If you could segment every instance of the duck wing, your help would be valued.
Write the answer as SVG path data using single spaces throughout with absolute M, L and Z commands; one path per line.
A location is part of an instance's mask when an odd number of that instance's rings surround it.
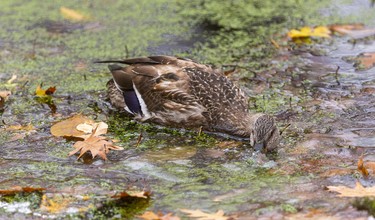
M 109 63 L 113 62 L 127 64 L 129 65 L 124 67 L 114 64 L 108 66 L 112 74 L 115 85 L 123 94 L 127 110 L 135 114 L 137 118 L 142 121 L 149 120 L 161 124 L 179 127 L 196 127 L 203 126 L 206 120 L 202 113 L 206 110 L 191 93 L 189 85 L 189 77 L 184 70 L 185 67 L 208 69 L 208 66 L 196 63 L 192 61 L 174 57 L 162 56 L 152 56 L 154 57 L 137 58 L 120 61 L 100 61 Z

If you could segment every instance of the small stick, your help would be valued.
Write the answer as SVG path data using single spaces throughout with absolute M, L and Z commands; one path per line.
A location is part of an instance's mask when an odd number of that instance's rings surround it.
M 140 144 L 143 136 L 142 133 L 142 132 L 141 132 L 138 137 L 137 143 L 136 146 L 137 148 Z
M 335 74 L 335 78 L 338 86 L 342 85 L 341 84 L 341 82 L 340 84 L 338 77 L 339 79 L 338 75 L 338 72 L 340 68 L 340 66 L 337 66 L 337 68 Z
M 199 129 L 198 134 L 198 136 L 201 136 L 203 127 L 202 125 Z
M 291 124 L 290 123 L 288 124 L 283 128 L 280 130 L 280 135 L 282 135 L 282 134 Z

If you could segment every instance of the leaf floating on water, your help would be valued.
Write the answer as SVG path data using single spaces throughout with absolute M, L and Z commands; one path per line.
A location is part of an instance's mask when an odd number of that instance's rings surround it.
M 86 20 L 90 17 L 84 15 L 81 13 L 72 9 L 67 8 L 65 7 L 61 7 L 60 9 L 60 13 L 61 13 L 63 17 L 69 20 L 76 21 L 81 21 Z
M 41 188 L 25 187 L 15 186 L 9 189 L 4 190 L 0 190 L 0 195 L 14 195 L 18 193 L 28 193 L 37 192 L 41 192 L 46 190 L 45 188 Z
M 356 184 L 355 188 L 349 188 L 345 186 L 327 186 L 328 190 L 333 192 L 337 192 L 341 194 L 336 195 L 339 197 L 364 197 L 375 196 L 375 186 L 366 188 L 362 186 L 360 182 L 356 182 Z
M 84 138 L 81 136 L 85 136 L 85 132 L 76 129 L 76 128 L 79 124 L 83 124 L 86 123 L 90 124 L 94 123 L 94 121 L 80 114 L 74 116 L 63 121 L 59 122 L 55 124 L 51 127 L 51 134 L 57 137 L 71 137 Z
M 317 37 L 330 38 L 331 31 L 325 26 L 319 26 L 314 28 L 308 27 L 303 27 L 299 30 L 293 29 L 288 32 L 288 37 L 292 39 L 292 40 L 296 42 L 300 41 L 309 40 L 313 37 Z
M 161 213 L 160 212 L 156 214 L 154 212 L 150 211 L 147 211 L 141 215 L 136 217 L 147 220 L 179 220 L 181 219 L 177 216 L 173 216 L 173 214 L 171 213 L 167 213 L 169 214 L 164 215 Z
M 144 199 L 150 198 L 151 194 L 152 193 L 148 191 L 132 192 L 128 192 L 122 191 L 124 192 L 121 192 L 110 197 L 113 198 L 122 199 L 124 198 L 131 197 L 142 198 L 146 198 Z
M 104 139 L 107 137 L 97 136 L 93 136 L 93 135 L 83 141 L 77 141 L 74 145 L 75 150 L 71 151 L 69 154 L 70 157 L 80 151 L 80 154 L 77 159 L 78 159 L 84 155 L 85 153 L 90 151 L 92 155 L 92 159 L 93 158 L 98 155 L 99 156 L 104 160 L 108 160 L 107 156 L 105 155 L 111 150 L 123 150 L 123 148 L 121 147 L 116 146 L 110 141 Z
M 347 31 L 358 30 L 363 30 L 364 28 L 364 24 L 332 24 L 334 25 L 329 25 L 328 28 L 333 32 L 335 32 L 341 34 L 346 34 L 349 32 Z
M 179 210 L 181 211 L 188 214 L 189 216 L 200 220 L 222 220 L 237 219 L 234 217 L 229 217 L 224 215 L 224 211 L 222 210 L 217 211 L 216 213 L 206 213 L 198 209 L 197 210 L 181 209 Z

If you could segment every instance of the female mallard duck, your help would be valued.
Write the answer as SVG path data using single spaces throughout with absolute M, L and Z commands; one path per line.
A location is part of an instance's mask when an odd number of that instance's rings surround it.
M 115 107 L 124 108 L 138 120 L 142 122 L 146 121 L 168 126 L 191 128 L 202 128 L 207 131 L 224 133 L 243 138 L 250 138 L 250 144 L 256 148 L 263 147 L 267 150 L 275 149 L 279 142 L 279 133 L 274 120 L 271 116 L 260 113 L 249 113 L 248 108 L 248 100 L 240 89 L 221 73 L 206 65 L 196 63 L 191 60 L 167 56 L 152 56 L 141 58 L 136 58 L 118 61 L 99 61 L 99 63 L 120 63 L 129 65 L 124 67 L 114 64 L 108 67 L 114 77 L 107 84 L 110 101 Z

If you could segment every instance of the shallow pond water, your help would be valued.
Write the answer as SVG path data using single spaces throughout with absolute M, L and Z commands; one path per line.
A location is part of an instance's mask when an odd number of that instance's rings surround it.
M 0 190 L 17 186 L 46 188 L 43 192 L 18 194 L 0 197 L 0 218 L 36 219 L 41 218 L 124 218 L 131 219 L 147 210 L 166 213 L 171 212 L 187 219 L 180 209 L 200 209 L 206 212 L 215 212 L 221 208 L 228 215 L 235 215 L 240 219 L 290 219 L 314 217 L 339 219 L 366 218 L 370 215 L 353 207 L 354 199 L 340 198 L 324 188 L 331 185 L 344 185 L 353 187 L 358 179 L 364 186 L 373 186 L 375 170 L 370 170 L 370 176 L 364 179 L 357 170 L 357 162 L 362 153 L 364 162 L 374 162 L 375 107 L 375 69 L 358 71 L 348 59 L 364 52 L 375 52 L 374 38 L 358 39 L 354 45 L 347 36 L 338 36 L 309 45 L 288 45 L 277 50 L 270 43 L 250 37 L 246 42 L 260 47 L 236 51 L 238 45 L 243 46 L 243 41 L 235 41 L 232 49 L 228 50 L 228 41 L 218 45 L 222 29 L 187 21 L 186 12 L 181 9 L 181 2 L 161 0 L 118 1 L 118 0 L 46 2 L 15 0 L 0 2 L 0 90 L 9 90 L 13 93 L 1 112 L 0 133 Z M 148 124 L 138 124 L 112 108 L 106 100 L 105 85 L 110 76 L 105 66 L 93 64 L 94 60 L 149 55 L 155 53 L 189 55 L 203 62 L 226 66 L 237 66 L 236 70 L 230 77 L 242 86 L 254 102 L 250 107 L 255 111 L 263 111 L 275 115 L 280 128 L 286 128 L 279 151 L 266 155 L 251 149 L 247 143 L 194 131 L 170 129 Z M 109 134 L 126 150 L 110 152 L 106 161 L 88 156 L 78 160 L 76 156 L 68 157 L 74 141 L 51 136 L 50 126 L 79 112 L 97 121 L 109 123 Z M 305 12 L 307 5 L 287 0 L 284 14 L 299 7 L 299 12 L 279 24 L 278 31 L 286 34 L 288 28 L 299 27 L 297 19 L 306 19 L 303 24 L 316 25 L 334 22 L 363 22 L 369 26 L 375 27 L 375 14 L 370 1 L 323 1 L 316 13 Z M 41 83 L 46 87 L 56 86 L 57 90 L 53 97 L 54 108 L 34 98 L 35 87 Z M 88 20 L 75 22 L 63 19 L 59 7 L 72 8 L 88 16 Z M 117 193 L 132 190 L 153 192 L 149 199 L 138 198 L 118 200 L 111 197 Z M 11 129 L 12 125 L 30 125 L 34 127 L 27 129 Z M 283 38 L 275 34 L 275 39 L 284 44 Z M 268 56 L 259 55 L 260 51 L 266 51 Z M 12 82 L 8 81 L 13 75 L 18 77 Z M 248 71 L 250 67 L 261 67 L 254 70 Z M 234 40 L 243 34 L 232 36 Z M 137 144 L 140 133 L 143 138 Z M 218 8 L 211 4 L 213 10 Z M 221 53 L 227 50 L 228 55 Z

